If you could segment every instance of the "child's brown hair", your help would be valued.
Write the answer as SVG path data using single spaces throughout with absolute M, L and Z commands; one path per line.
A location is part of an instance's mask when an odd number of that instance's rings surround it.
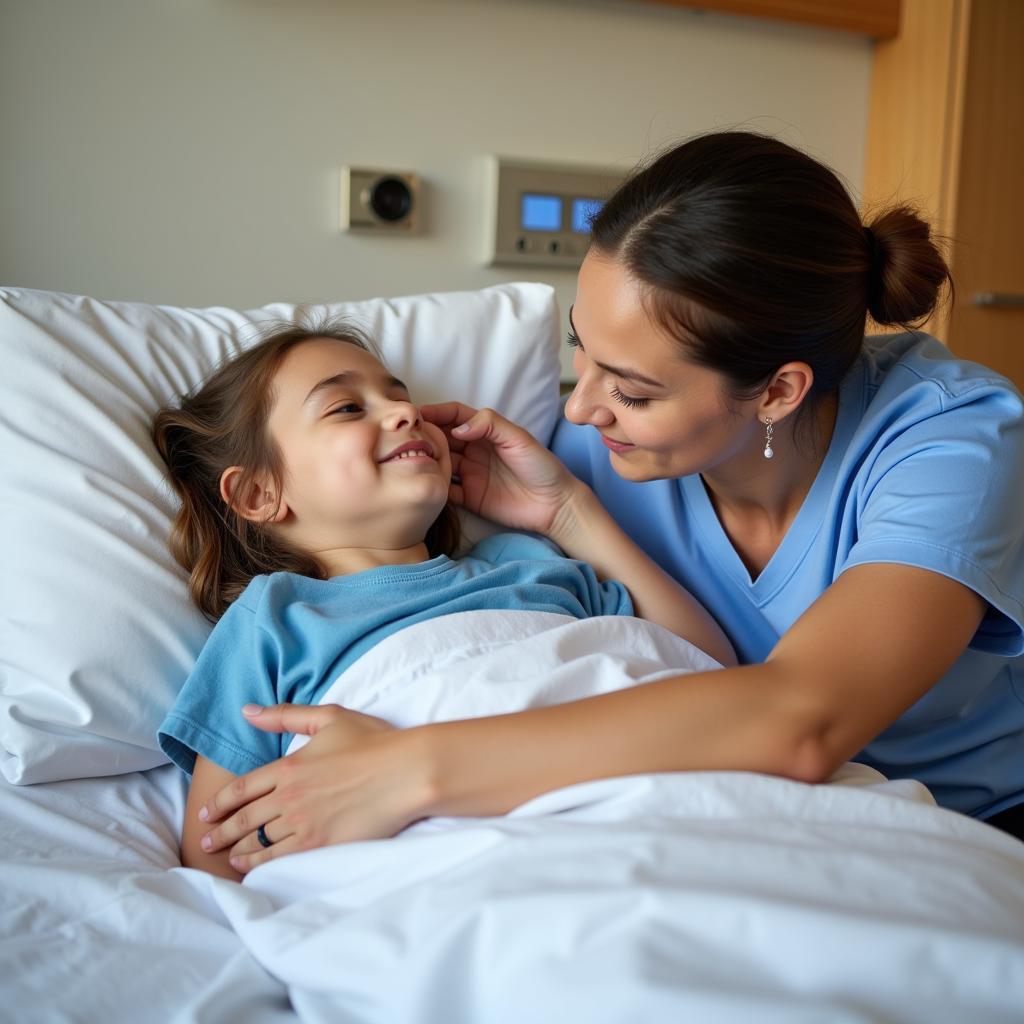
M 266 524 L 247 521 L 224 503 L 220 491 L 220 477 L 228 466 L 243 465 L 244 471 L 235 488 L 241 492 L 256 473 L 269 472 L 279 492 L 283 471 L 280 453 L 266 428 L 272 401 L 272 380 L 286 353 L 308 339 L 329 338 L 349 343 L 380 358 L 376 348 L 362 332 L 338 319 L 317 323 L 277 326 L 256 344 L 226 363 L 177 406 L 161 408 L 154 419 L 152 437 L 167 467 L 169 480 L 181 503 L 172 527 L 170 549 L 176 560 L 189 572 L 189 594 L 209 619 L 216 621 L 256 575 L 284 571 L 322 579 L 327 575 L 313 557 L 285 545 Z M 431 557 L 455 552 L 459 539 L 459 521 L 452 505 L 447 503 L 424 538 Z

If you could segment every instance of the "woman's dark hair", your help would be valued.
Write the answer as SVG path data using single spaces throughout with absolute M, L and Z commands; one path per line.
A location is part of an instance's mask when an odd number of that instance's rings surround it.
M 380 358 L 375 346 L 357 329 L 336 319 L 299 325 L 283 324 L 264 327 L 263 339 L 220 367 L 197 389 L 182 400 L 180 406 L 162 408 L 154 419 L 152 435 L 158 451 L 168 468 L 169 480 L 181 503 L 172 527 L 170 549 L 176 560 L 189 572 L 189 594 L 207 617 L 216 621 L 256 575 L 283 570 L 323 580 L 327 575 L 315 559 L 284 544 L 269 524 L 250 522 L 225 504 L 219 491 L 222 472 L 234 464 L 245 468 L 234 489 L 242 493 L 256 474 L 270 472 L 279 494 L 283 472 L 281 455 L 267 429 L 274 376 L 286 354 L 297 345 L 312 339 L 329 338 L 349 343 Z M 459 522 L 453 507 L 448 502 L 424 538 L 431 556 L 453 553 L 459 542 Z
M 933 310 L 950 272 L 925 223 L 910 207 L 896 206 L 876 215 L 865 228 L 847 191 L 833 171 L 782 141 L 754 133 L 731 131 L 699 136 L 667 151 L 632 176 L 610 197 L 592 223 L 592 241 L 597 252 L 620 262 L 646 289 L 645 300 L 654 319 L 683 344 L 687 357 L 724 375 L 736 400 L 757 396 L 780 366 L 792 360 L 807 362 L 815 374 L 810 399 L 800 411 L 809 411 L 815 400 L 836 389 L 860 352 L 868 313 L 881 325 L 919 326 Z

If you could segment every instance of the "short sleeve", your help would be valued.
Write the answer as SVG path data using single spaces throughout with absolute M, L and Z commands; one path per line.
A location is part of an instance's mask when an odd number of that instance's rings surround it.
M 586 576 L 590 614 L 596 616 L 604 615 L 615 616 L 635 616 L 635 611 L 630 594 L 624 585 L 616 580 L 600 580 L 591 566 L 585 563 L 575 563 Z
M 259 627 L 256 614 L 242 596 L 232 604 L 211 633 L 177 700 L 159 728 L 158 741 L 165 754 L 187 773 L 192 774 L 197 753 L 238 776 L 281 756 L 281 736 L 258 730 L 248 724 L 240 710 L 245 703 L 271 705 L 277 703 L 278 652 L 268 633 Z
M 865 483 L 858 495 L 857 538 L 840 570 L 859 564 L 885 561 L 922 567 L 961 582 L 987 601 L 990 608 L 970 647 L 1009 658 L 1024 652 L 1024 422 L 1021 396 L 1009 387 L 981 381 L 966 395 L 953 396 L 934 386 L 931 408 L 916 408 L 914 415 L 895 422 L 866 469 Z

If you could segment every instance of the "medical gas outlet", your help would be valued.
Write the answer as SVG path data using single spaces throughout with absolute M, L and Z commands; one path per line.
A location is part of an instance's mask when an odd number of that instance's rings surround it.
M 350 167 L 345 166 L 341 172 L 340 203 L 340 226 L 343 231 L 400 234 L 415 234 L 419 229 L 420 182 L 416 174 L 409 172 Z

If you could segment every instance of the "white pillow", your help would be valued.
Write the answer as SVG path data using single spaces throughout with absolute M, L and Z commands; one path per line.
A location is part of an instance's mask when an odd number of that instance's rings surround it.
M 222 308 L 200 310 L 115 302 L 16 288 L 0 288 L 0 737 L 3 773 L 10 782 L 29 783 L 145 770 L 166 760 L 155 743 L 155 730 L 184 680 L 211 626 L 187 599 L 185 575 L 166 550 L 174 503 L 148 433 L 156 409 L 196 386 L 215 366 L 254 338 L 253 323 L 270 318 L 292 321 L 307 313 L 343 315 L 376 338 L 389 365 L 421 402 L 450 399 L 495 407 L 547 442 L 558 414 L 558 313 L 552 288 L 539 284 L 510 284 L 475 291 L 302 307 L 277 304 L 242 313 Z

